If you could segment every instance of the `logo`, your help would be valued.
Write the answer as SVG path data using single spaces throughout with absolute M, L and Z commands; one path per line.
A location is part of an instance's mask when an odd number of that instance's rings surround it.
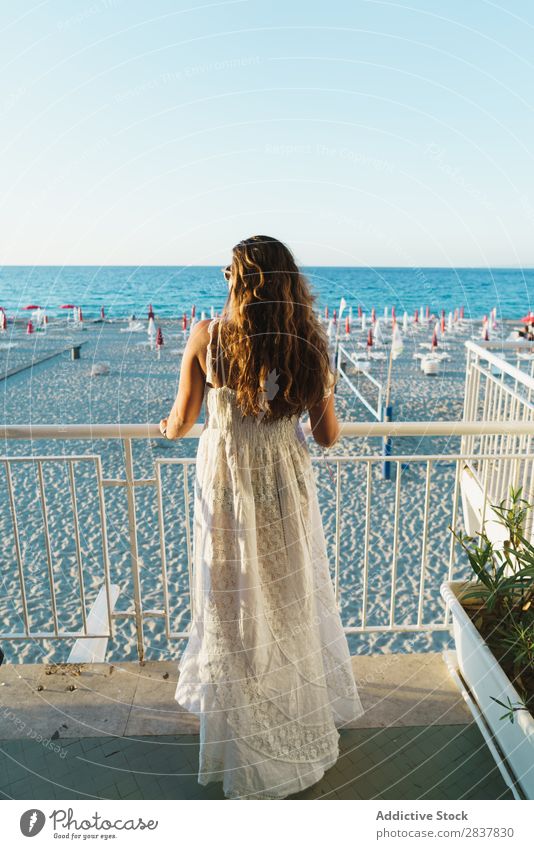
M 44 813 L 38 809 L 29 809 L 23 813 L 20 819 L 20 828 L 23 835 L 27 837 L 32 837 L 39 833 L 42 829 L 46 820 Z

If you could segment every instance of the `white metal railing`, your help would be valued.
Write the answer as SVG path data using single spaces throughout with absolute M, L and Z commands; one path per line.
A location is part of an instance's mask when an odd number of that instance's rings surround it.
M 463 434 L 461 450 L 467 454 L 476 455 L 471 464 L 472 470 L 484 492 L 484 497 L 498 503 L 508 495 L 511 482 L 511 465 L 504 462 L 503 455 L 528 454 L 532 447 L 532 437 L 534 433 L 534 377 L 529 373 L 515 366 L 501 355 L 506 352 L 513 354 L 527 350 L 534 350 L 534 343 L 517 342 L 493 343 L 475 343 L 470 341 L 465 343 L 467 352 L 464 409 L 464 421 L 479 421 L 481 429 L 479 433 Z M 504 425 L 508 422 L 524 422 L 527 427 L 525 431 L 504 431 L 491 434 L 482 430 L 483 423 L 500 423 Z M 524 462 L 519 475 L 519 483 L 525 492 L 528 487 L 529 466 Z
M 0 427 L 4 440 L 122 440 L 124 474 L 106 477 L 100 454 L 68 453 L 9 455 L 0 458 L 6 481 L 2 543 L 0 555 L 4 582 L 10 581 L 4 600 L 21 625 L 1 630 L 3 640 L 90 639 L 114 638 L 118 619 L 133 622 L 139 659 L 145 655 L 145 623 L 152 619 L 162 619 L 166 638 L 187 638 L 188 629 L 173 630 L 169 598 L 169 558 L 166 540 L 170 520 L 166 506 L 169 491 L 162 481 L 162 472 L 180 471 L 183 498 L 179 506 L 185 536 L 186 582 L 189 597 L 193 587 L 192 503 L 188 470 L 196 463 L 193 457 L 158 458 L 152 462 L 153 474 L 136 476 L 132 441 L 160 437 L 158 425 L 44 425 Z M 329 525 L 333 548 L 333 582 L 341 610 L 349 595 L 353 611 L 345 625 L 346 633 L 442 631 L 448 629 L 448 611 L 439 597 L 439 582 L 456 576 L 457 546 L 446 525 L 458 528 L 460 475 L 466 464 L 489 462 L 493 453 L 471 455 L 462 451 L 452 454 L 398 454 L 388 457 L 395 472 L 393 482 L 385 484 L 379 475 L 383 455 L 335 455 L 312 458 L 323 481 L 319 495 L 329 495 Z M 509 421 L 468 422 L 343 423 L 342 432 L 346 437 L 421 436 L 531 437 L 531 420 Z M 65 488 L 57 508 L 72 525 L 73 564 L 62 564 L 60 589 L 51 534 L 51 503 L 43 470 L 56 463 L 66 470 Z M 152 532 L 157 532 L 159 552 L 152 552 L 153 579 L 157 575 L 162 604 L 146 604 L 147 588 L 142 585 L 147 557 L 139 550 L 137 500 L 147 489 L 155 493 L 156 503 Z M 123 529 L 113 514 L 109 499 L 120 490 L 126 494 L 125 537 L 128 553 L 126 589 L 121 592 L 129 607 L 117 611 L 110 596 L 111 578 L 116 582 L 110 549 L 108 523 L 120 537 Z M 514 451 L 500 453 L 499 460 L 510 466 L 507 479 L 516 484 L 527 469 L 525 496 L 534 498 L 534 454 Z M 93 591 L 105 591 L 107 627 L 94 634 L 88 628 L 86 579 L 90 579 Z M 88 510 L 90 492 L 94 496 L 98 520 L 91 514 L 92 547 L 89 551 L 80 528 L 78 485 L 81 467 L 85 470 L 83 510 Z M 51 625 L 33 628 L 32 620 L 37 598 L 26 591 L 30 576 L 50 598 Z M 42 539 L 44 569 L 33 575 L 41 560 L 33 554 L 24 556 L 25 522 L 37 522 Z M 361 492 L 361 510 L 348 518 L 344 510 L 344 491 Z M 20 476 L 25 469 L 37 474 L 32 503 L 21 511 L 17 485 L 27 498 L 30 489 L 27 477 Z M 64 629 L 60 623 L 67 614 L 80 625 Z M 346 535 L 359 523 L 359 529 L 347 546 Z M 197 438 L 203 427 L 197 424 L 187 436 Z M 419 532 L 413 533 L 414 513 L 418 513 Z M 97 535 L 100 557 L 95 561 L 94 548 Z M 419 485 L 420 497 L 413 499 Z M 92 568 L 86 562 L 90 555 Z
M 361 366 L 362 360 L 354 353 L 350 351 L 342 344 L 337 341 L 336 367 L 339 374 L 345 381 L 353 393 L 369 411 L 377 421 L 382 421 L 383 415 L 383 385 L 367 370 L 362 370 Z M 346 369 L 349 362 L 357 371 L 356 377 L 349 376 Z M 371 389 L 365 393 L 362 386 L 364 382 L 371 385 Z M 373 404 L 373 395 L 376 396 Z

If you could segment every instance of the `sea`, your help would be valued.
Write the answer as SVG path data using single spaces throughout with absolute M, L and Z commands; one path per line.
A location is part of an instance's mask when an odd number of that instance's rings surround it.
M 26 306 L 40 305 L 52 316 L 61 314 L 62 305 L 73 304 L 82 308 L 85 318 L 99 317 L 102 305 L 108 318 L 123 318 L 130 315 L 145 317 L 148 305 L 162 318 L 178 318 L 194 304 L 198 311 L 222 308 L 227 294 L 227 286 L 221 268 L 210 266 L 4 266 L 0 268 L 0 304 L 12 317 L 22 317 Z M 350 306 L 360 306 L 367 312 L 394 307 L 398 313 L 429 307 L 431 312 L 450 311 L 463 306 L 465 318 L 478 319 L 496 309 L 496 319 L 517 319 L 534 307 L 534 268 L 378 268 L 313 266 L 302 268 L 311 284 L 318 307 L 335 309 L 343 297 Z

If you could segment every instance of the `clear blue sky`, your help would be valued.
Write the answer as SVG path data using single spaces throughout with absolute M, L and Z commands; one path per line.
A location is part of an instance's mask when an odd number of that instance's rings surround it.
M 323 0 L 237 0 L 211 3 L 200 0 L 19 0 L 2 4 L 0 12 L 0 264 L 216 264 L 227 260 L 232 244 L 253 233 L 266 233 L 287 241 L 302 264 L 533 266 L 534 262 L 534 3 L 529 0 L 448 0 Z

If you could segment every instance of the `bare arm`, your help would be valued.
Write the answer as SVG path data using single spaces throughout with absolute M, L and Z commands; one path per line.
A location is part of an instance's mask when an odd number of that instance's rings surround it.
M 310 424 L 313 437 L 318 444 L 324 447 L 329 447 L 333 445 L 339 437 L 340 431 L 339 423 L 335 412 L 334 399 L 334 394 L 332 390 L 329 396 L 309 410 L 310 420 Z
M 168 439 L 175 439 L 185 436 L 197 420 L 201 410 L 204 395 L 205 381 L 205 374 L 201 365 L 203 361 L 205 349 L 208 343 L 208 336 L 207 327 L 210 321 L 202 321 L 196 325 L 190 335 L 184 351 L 181 367 L 178 392 L 169 416 L 160 422 L 160 430 L 167 428 L 166 433 Z

